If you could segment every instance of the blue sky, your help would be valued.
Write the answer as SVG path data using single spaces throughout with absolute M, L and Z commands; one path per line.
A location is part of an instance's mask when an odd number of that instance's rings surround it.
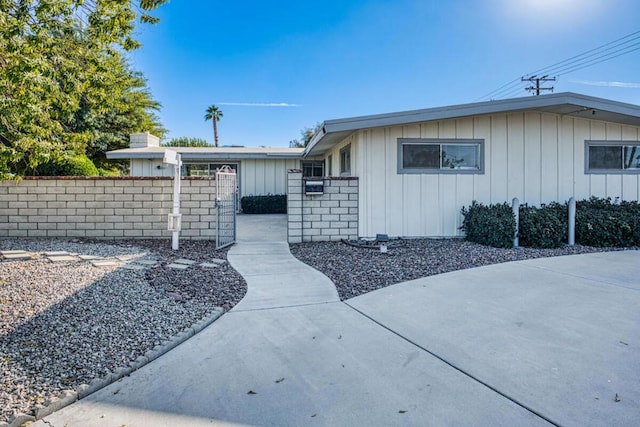
M 171 137 L 186 136 L 203 138 L 213 143 L 212 125 L 203 118 L 206 107 L 216 103 L 224 114 L 219 126 L 220 145 L 268 146 L 283 147 L 300 135 L 300 130 L 322 120 L 473 102 L 512 80 L 640 30 L 640 2 L 634 0 L 384 0 L 262 1 L 172 0 L 156 11 L 162 22 L 155 26 L 139 26 L 136 32 L 143 47 L 131 55 L 132 65 L 146 76 L 153 95 L 163 106 L 160 116 Z M 571 91 L 640 105 L 640 49 L 591 67 L 558 76 L 554 91 Z M 513 95 L 528 96 L 522 89 Z

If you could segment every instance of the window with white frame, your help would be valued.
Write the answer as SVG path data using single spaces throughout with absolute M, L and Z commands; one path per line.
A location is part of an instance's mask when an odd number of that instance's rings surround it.
M 351 145 L 349 144 L 340 150 L 339 154 L 340 156 L 340 175 L 350 175 L 351 171 Z
M 484 173 L 484 139 L 438 139 L 416 138 L 398 138 L 398 174 L 454 173 L 458 174 L 463 173 L 479 174 Z
M 587 140 L 585 143 L 585 173 L 589 174 L 600 173 L 613 173 L 640 174 L 640 142 L 630 141 L 593 141 Z

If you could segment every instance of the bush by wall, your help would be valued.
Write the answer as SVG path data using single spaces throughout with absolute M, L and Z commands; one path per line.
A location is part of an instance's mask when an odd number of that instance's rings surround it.
M 518 232 L 519 240 L 519 244 L 522 246 L 538 248 L 550 248 L 561 247 L 567 242 L 568 230 L 568 205 L 554 202 L 547 205 L 544 204 L 540 207 L 521 205 L 519 212 L 519 228 Z
M 68 155 L 40 165 L 36 169 L 38 175 L 43 176 L 98 176 L 99 174 L 97 167 L 94 164 L 86 155 Z
M 514 232 L 515 234 L 515 218 L 510 205 L 506 203 L 487 206 L 473 201 L 469 208 L 462 207 L 463 222 L 460 228 L 465 231 L 466 240 L 485 245 L 502 248 L 507 248 L 512 247 Z
M 637 201 L 629 202 L 623 201 L 619 203 L 612 203 L 610 198 L 604 199 L 593 197 L 589 199 L 577 202 L 576 219 L 576 242 L 583 245 L 605 247 L 623 247 L 640 246 L 640 205 Z
M 248 214 L 274 214 L 287 213 L 287 195 L 264 195 L 262 196 L 246 196 L 241 198 L 241 205 L 243 213 Z

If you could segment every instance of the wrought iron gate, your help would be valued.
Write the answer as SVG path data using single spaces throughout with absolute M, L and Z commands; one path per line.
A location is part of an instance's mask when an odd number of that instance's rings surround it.
M 236 182 L 237 178 L 235 171 L 230 167 L 225 165 L 216 172 L 216 197 L 217 219 L 216 250 L 225 247 L 234 243 L 236 239 L 236 202 L 237 186 Z

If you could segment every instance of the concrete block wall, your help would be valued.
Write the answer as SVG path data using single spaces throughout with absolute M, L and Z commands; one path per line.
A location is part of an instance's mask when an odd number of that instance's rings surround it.
M 170 238 L 172 233 L 167 230 L 167 216 L 172 211 L 173 183 L 172 178 L 156 177 L 90 178 L 61 177 L 26 177 L 20 181 L 0 181 L 0 238 L 86 238 L 105 239 Z M 204 178 L 186 178 L 181 181 L 181 198 L 182 230 L 179 237 L 186 239 L 215 239 L 216 229 L 215 190 L 215 180 Z
M 303 179 L 301 170 L 289 170 L 288 177 L 287 210 L 288 214 L 288 243 L 295 243 L 315 241 L 334 241 L 344 239 L 356 239 L 358 235 L 358 177 L 323 177 L 324 187 L 324 195 L 305 195 L 304 188 L 306 178 Z M 318 180 L 318 178 L 309 178 L 313 180 Z

